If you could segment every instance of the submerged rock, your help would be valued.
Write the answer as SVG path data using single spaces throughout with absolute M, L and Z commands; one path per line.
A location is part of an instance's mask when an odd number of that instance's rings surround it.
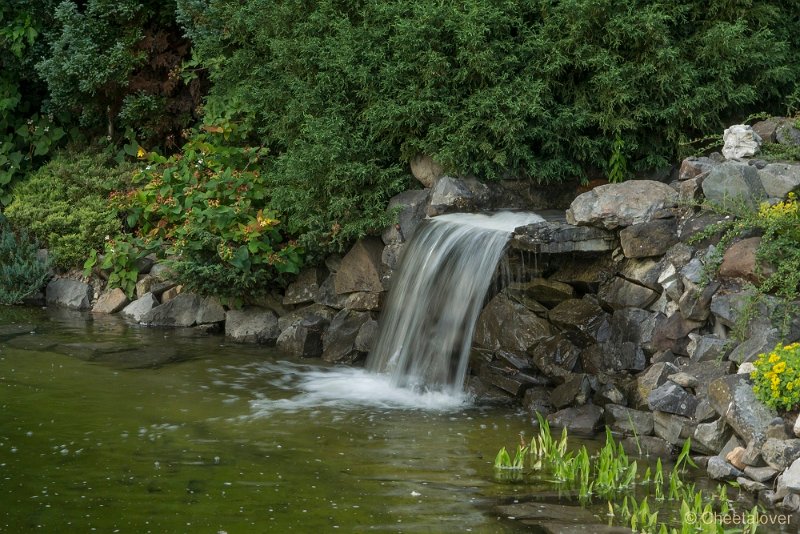
M 75 280 L 59 278 L 53 278 L 47 285 L 45 293 L 47 306 L 57 306 L 64 307 L 75 310 L 87 310 L 91 308 L 91 300 L 94 292 L 92 286 L 86 283 Z
M 586 436 L 593 436 L 602 425 L 604 409 L 591 404 L 587 404 L 582 406 L 566 408 L 556 412 L 547 416 L 547 420 L 551 427 L 555 429 L 566 428 L 570 434 Z

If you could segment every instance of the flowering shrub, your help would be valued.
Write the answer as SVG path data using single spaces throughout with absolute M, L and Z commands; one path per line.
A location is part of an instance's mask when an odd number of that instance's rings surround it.
M 269 209 L 267 187 L 259 171 L 261 160 L 266 154 L 266 148 L 231 146 L 226 141 L 233 134 L 230 126 L 206 126 L 202 133 L 195 133 L 184 146 L 182 153 L 167 158 L 140 150 L 140 158 L 151 161 L 137 178 L 140 187 L 134 191 L 114 195 L 114 202 L 127 213 L 126 222 L 146 248 L 159 248 L 163 243 L 168 254 L 178 257 L 174 266 L 184 285 L 198 292 L 226 297 L 236 297 L 253 292 L 264 284 L 281 278 L 284 273 L 297 273 L 302 262 L 302 251 L 294 242 L 285 240 L 278 215 Z M 230 274 L 223 279 L 218 274 L 225 271 Z
M 790 410 L 800 404 L 800 343 L 796 342 L 788 345 L 778 344 L 774 350 L 769 353 L 762 353 L 754 363 L 756 369 L 751 373 L 751 377 L 754 381 L 754 392 L 768 406 L 779 409 Z

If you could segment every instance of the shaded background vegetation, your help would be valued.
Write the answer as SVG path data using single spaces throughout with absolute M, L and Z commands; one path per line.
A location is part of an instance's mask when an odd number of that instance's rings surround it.
M 664 0 L 406 1 L 268 0 L 84 1 L 12 0 L 0 6 L 0 199 L 5 203 L 41 203 L 41 195 L 23 184 L 29 172 L 50 158 L 54 146 L 71 142 L 71 151 L 90 144 L 116 156 L 184 170 L 170 177 L 173 188 L 193 180 L 191 166 L 174 165 L 186 140 L 202 134 L 209 154 L 219 145 L 267 152 L 256 165 L 266 195 L 263 204 L 280 219 L 280 233 L 292 246 L 311 262 L 388 223 L 384 210 L 390 196 L 411 185 L 405 165 L 417 153 L 431 154 L 451 172 L 493 179 L 514 175 L 543 183 L 577 180 L 604 174 L 615 143 L 631 170 L 655 169 L 675 162 L 690 140 L 714 132 L 755 112 L 790 114 L 800 105 L 800 9 L 793 0 Z M 145 187 L 159 173 L 147 172 L 135 187 Z M 135 237 L 138 229 L 121 224 L 121 231 Z M 156 160 L 154 153 L 174 158 Z

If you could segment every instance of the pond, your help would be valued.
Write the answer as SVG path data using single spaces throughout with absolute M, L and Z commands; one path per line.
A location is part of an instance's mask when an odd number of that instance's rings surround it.
M 0 317 L 0 478 L 0 531 L 153 532 L 375 531 L 380 532 L 510 532 L 519 527 L 490 513 L 490 506 L 506 487 L 492 482 L 492 459 L 501 442 L 531 427 L 525 414 L 459 404 L 461 399 L 394 399 L 362 371 L 288 362 L 276 350 L 226 344 L 221 336 L 198 337 L 187 332 L 141 328 L 109 317 L 9 308 Z
M 531 497 L 558 503 L 559 495 L 544 481 L 512 484 L 496 481 L 492 464 L 499 446 L 512 444 L 519 433 L 533 434 L 529 415 L 515 409 L 474 406 L 455 396 L 417 395 L 395 388 L 361 369 L 328 366 L 317 360 L 289 361 L 275 349 L 230 344 L 220 335 L 203 335 L 195 331 L 148 329 L 111 317 L 50 310 L 4 308 L 0 316 L 0 532 L 198 532 L 221 533 L 272 532 L 522 532 L 531 528 L 493 511 L 495 504 Z M 594 510 L 598 522 L 607 522 L 601 506 Z

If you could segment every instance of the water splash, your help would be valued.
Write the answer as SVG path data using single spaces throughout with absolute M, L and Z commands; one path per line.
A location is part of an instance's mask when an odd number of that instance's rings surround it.
M 534 213 L 501 212 L 493 215 L 477 214 L 449 214 L 425 221 L 408 245 L 390 291 L 377 343 L 367 360 L 367 369 L 388 375 L 390 385 L 425 392 L 437 391 L 453 395 L 463 390 L 475 324 L 498 263 L 515 228 L 544 220 Z

